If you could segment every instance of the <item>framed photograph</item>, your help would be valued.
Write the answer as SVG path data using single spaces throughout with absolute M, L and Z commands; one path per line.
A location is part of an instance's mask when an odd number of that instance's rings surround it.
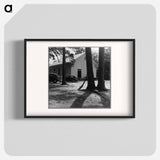
M 25 67 L 25 109 L 24 116 L 27 118 L 59 118 L 61 117 L 80 118 L 84 117 L 89 118 L 135 118 L 135 39 L 24 39 Z

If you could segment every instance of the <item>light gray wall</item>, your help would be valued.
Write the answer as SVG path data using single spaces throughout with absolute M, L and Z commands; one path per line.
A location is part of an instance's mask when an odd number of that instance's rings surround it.
M 82 78 L 86 77 L 86 63 L 85 54 L 82 55 L 76 59 L 72 67 L 71 68 L 71 74 L 77 77 L 77 70 L 80 69 L 81 69 L 81 74 Z
M 6 24 L 5 29 L 5 118 L 5 149 L 8 154 L 15 155 L 103 155 L 151 155 L 155 150 L 155 145 L 156 141 L 155 134 L 155 50 L 155 18 L 156 14 L 154 8 L 148 5 L 60 5 L 27 5 Z M 24 105 L 24 46 L 23 39 L 26 38 L 112 38 L 136 38 L 136 119 L 23 119 Z

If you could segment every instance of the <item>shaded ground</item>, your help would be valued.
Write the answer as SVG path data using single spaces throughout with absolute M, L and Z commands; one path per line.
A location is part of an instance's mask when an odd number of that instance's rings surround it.
M 88 91 L 84 90 L 87 86 L 87 82 L 86 81 L 82 89 L 80 90 L 77 89 L 82 85 L 83 81 L 78 81 L 80 82 L 72 83 L 67 82 L 67 85 L 61 85 L 61 83 L 50 83 L 49 86 L 49 108 L 110 108 L 110 81 L 105 81 L 105 85 L 108 90 L 109 91 L 106 91 L 100 92 L 96 90 L 93 92 Z M 95 81 L 96 86 L 97 85 L 97 81 Z

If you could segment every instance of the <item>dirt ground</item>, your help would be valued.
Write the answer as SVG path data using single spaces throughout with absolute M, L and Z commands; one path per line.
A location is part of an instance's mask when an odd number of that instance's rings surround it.
M 85 90 L 87 86 L 87 80 L 85 83 L 82 89 L 80 90 L 77 89 L 82 85 L 83 81 L 79 81 L 74 83 L 68 82 L 67 81 L 67 85 L 61 85 L 61 83 L 50 83 L 49 86 L 49 108 L 110 108 L 110 81 L 105 81 L 105 87 L 109 90 L 101 92 L 100 93 L 97 89 L 93 92 L 87 91 Z M 97 81 L 95 81 L 96 86 L 97 85 Z

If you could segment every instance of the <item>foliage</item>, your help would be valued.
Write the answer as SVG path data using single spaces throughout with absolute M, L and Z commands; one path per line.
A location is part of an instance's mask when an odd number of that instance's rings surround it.
M 83 47 L 65 47 L 65 56 L 67 60 L 73 64 L 74 62 L 74 55 L 81 54 L 85 52 L 85 48 Z M 49 47 L 49 60 L 51 60 L 53 62 L 62 62 L 63 50 L 63 48 L 61 47 Z

